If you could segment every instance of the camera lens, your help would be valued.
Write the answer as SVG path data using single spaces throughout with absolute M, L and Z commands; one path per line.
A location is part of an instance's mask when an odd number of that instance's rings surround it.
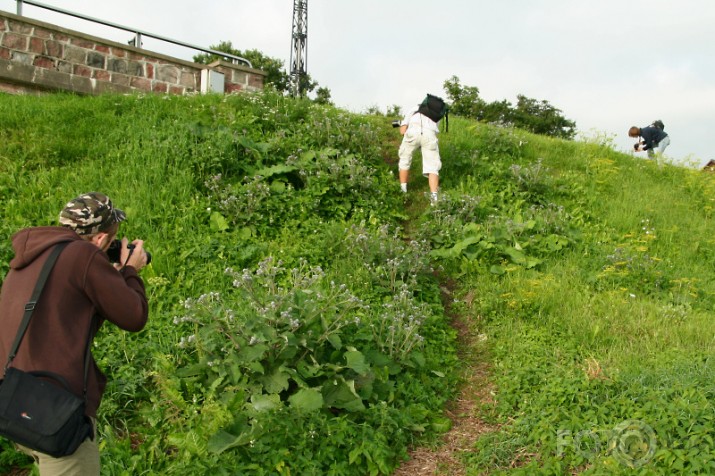
M 111 263 L 118 263 L 120 260 L 122 244 L 120 240 L 116 239 L 111 242 L 109 247 L 106 252 L 108 256 Z
M 122 242 L 118 239 L 112 240 L 112 242 L 106 252 L 107 256 L 108 256 L 111 263 L 119 263 L 121 259 Z M 151 263 L 152 258 L 151 253 L 146 250 L 144 250 L 147 256 L 147 265 Z M 129 243 L 126 248 L 131 251 L 135 248 L 135 244 Z

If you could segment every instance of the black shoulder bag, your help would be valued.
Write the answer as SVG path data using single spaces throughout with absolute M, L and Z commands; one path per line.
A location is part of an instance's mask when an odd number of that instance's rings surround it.
M 24 316 L 17 333 L 6 364 L 4 380 L 0 380 L 0 435 L 28 448 L 55 457 L 71 455 L 87 437 L 93 438 L 94 433 L 91 421 L 85 415 L 88 367 L 89 366 L 91 326 L 86 345 L 84 368 L 84 396 L 80 398 L 70 391 L 69 385 L 63 377 L 52 372 L 38 371 L 25 372 L 10 366 L 27 329 L 32 314 L 50 272 L 59 254 L 68 243 L 59 243 L 52 251 L 41 271 L 30 301 L 25 306 Z

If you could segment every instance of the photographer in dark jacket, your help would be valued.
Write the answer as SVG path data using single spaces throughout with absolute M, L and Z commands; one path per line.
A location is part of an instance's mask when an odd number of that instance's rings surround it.
M 661 128 L 652 125 L 643 128 L 639 128 L 635 126 L 631 127 L 628 132 L 629 137 L 636 137 L 643 138 L 633 145 L 636 152 L 642 151 L 646 151 L 649 158 L 653 158 L 657 156 L 661 156 L 670 143 L 670 139 L 667 133 Z
M 120 263 L 111 263 L 106 252 L 118 232 L 119 225 L 126 217 L 123 211 L 113 207 L 111 200 L 104 194 L 91 192 L 72 199 L 60 213 L 60 226 L 35 227 L 21 230 L 11 238 L 15 254 L 0 292 L 0 362 L 7 363 L 9 351 L 23 316 L 24 306 L 29 299 L 43 265 L 54 245 L 63 242 L 70 242 L 59 256 L 37 304 L 25 336 L 11 365 L 26 371 L 44 370 L 54 372 L 64 377 L 75 394 L 83 396 L 85 345 L 90 334 L 90 345 L 101 325 L 107 320 L 125 331 L 137 332 L 142 330 L 148 320 L 148 304 L 142 279 L 136 273 L 148 263 L 142 240 L 133 241 L 133 250 L 127 239 L 121 239 Z M 70 456 L 56 458 L 21 447 L 20 449 L 35 458 L 41 475 L 100 475 L 99 449 L 95 438 L 88 439 Z M 107 380 L 91 358 L 88 375 L 86 415 L 94 421 Z

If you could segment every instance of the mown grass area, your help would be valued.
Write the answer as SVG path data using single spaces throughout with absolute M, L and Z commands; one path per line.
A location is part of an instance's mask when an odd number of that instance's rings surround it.
M 470 474 L 712 474 L 715 470 L 713 417 L 715 345 L 712 218 L 715 180 L 711 174 L 658 164 L 614 152 L 607 140 L 563 141 L 453 118 L 449 133 L 441 134 L 442 199 L 431 208 L 423 196 L 427 183 L 415 171 L 410 193 L 401 195 L 393 172 L 398 138 L 384 118 L 357 115 L 269 94 L 224 97 L 0 97 L 0 196 L 2 203 L 0 270 L 4 276 L 11 253 L 8 237 L 20 227 L 51 224 L 66 200 L 88 190 L 104 190 L 130 216 L 123 232 L 143 239 L 155 258 L 144 274 L 151 300 L 151 324 L 137 336 L 105 328 L 93 352 L 111 379 L 99 417 L 104 474 L 389 474 L 415 443 L 432 442 L 450 426 L 441 413 L 459 378 L 454 332 L 448 325 L 440 292 L 440 278 L 457 284 L 451 309 L 469 316 L 491 359 L 497 404 L 479 410 L 498 430 L 481 438 L 462 459 Z M 27 461 L 3 450 L 0 471 Z

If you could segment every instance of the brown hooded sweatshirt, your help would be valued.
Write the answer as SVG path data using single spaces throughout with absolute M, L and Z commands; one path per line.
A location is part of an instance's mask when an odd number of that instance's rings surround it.
M 126 267 L 119 272 L 115 269 L 104 252 L 95 245 L 82 239 L 72 230 L 61 227 L 37 227 L 21 230 L 11 238 L 15 256 L 10 262 L 10 269 L 0 290 L 0 378 L 3 374 L 9 352 L 23 316 L 24 308 L 31 295 L 42 267 L 53 245 L 62 242 L 70 242 L 59 256 L 35 308 L 29 326 L 11 366 L 27 371 L 40 370 L 54 372 L 64 377 L 75 394 L 82 397 L 85 348 L 89 333 L 93 339 L 105 319 L 125 330 L 135 332 L 142 330 L 148 320 L 148 305 L 143 283 L 133 267 Z M 86 415 L 95 417 L 106 383 L 106 378 L 98 368 L 92 358 L 89 366 Z M 92 326 L 93 315 L 96 319 Z

